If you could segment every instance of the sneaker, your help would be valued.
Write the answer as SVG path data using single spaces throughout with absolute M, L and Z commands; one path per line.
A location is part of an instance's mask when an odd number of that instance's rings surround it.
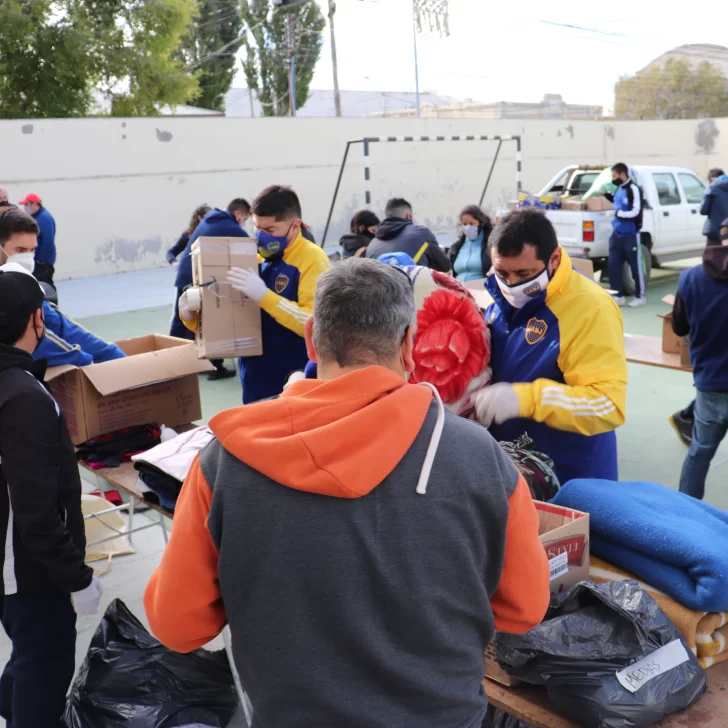
M 236 371 L 227 368 L 223 366 L 222 367 L 211 372 L 207 376 L 207 381 L 215 381 L 232 378 L 237 375 Z
M 633 308 L 645 306 L 647 302 L 646 301 L 646 297 L 639 297 L 641 298 L 636 298 L 631 301 L 629 305 L 629 307 Z
M 681 412 L 677 412 L 669 417 L 669 421 L 676 432 L 681 441 L 688 446 L 692 444 L 693 427 L 694 421 L 683 417 Z
M 621 307 L 626 305 L 626 298 L 622 296 L 613 296 L 613 299 L 617 305 Z

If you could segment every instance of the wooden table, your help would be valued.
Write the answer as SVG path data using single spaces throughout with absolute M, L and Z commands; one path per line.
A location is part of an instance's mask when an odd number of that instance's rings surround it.
M 693 371 L 691 366 L 685 367 L 680 364 L 680 354 L 667 353 L 662 351 L 662 341 L 659 337 L 625 334 L 624 339 L 626 358 L 628 362 L 635 363 L 687 372 Z
M 521 685 L 513 689 L 506 688 L 486 678 L 484 684 L 489 701 L 494 706 L 536 728 L 580 728 L 577 724 L 558 715 L 551 708 L 544 688 L 535 686 Z M 728 662 L 706 670 L 709 684 L 707 693 L 696 703 L 688 709 L 668 716 L 659 723 L 660 728 L 728 728 Z

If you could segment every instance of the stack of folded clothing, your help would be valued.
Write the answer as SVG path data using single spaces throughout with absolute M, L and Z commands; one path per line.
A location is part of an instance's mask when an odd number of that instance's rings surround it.
M 728 660 L 728 612 L 708 612 L 691 610 L 663 592 L 638 578 L 626 570 L 621 569 L 598 557 L 591 556 L 590 578 L 597 583 L 627 580 L 634 580 L 655 600 L 666 615 L 675 625 L 699 660 L 701 666 L 705 669 Z
M 210 429 L 203 426 L 181 434 L 156 446 L 151 449 L 133 456 L 134 467 L 139 472 L 140 490 L 146 500 L 156 503 L 173 513 L 183 483 L 197 455 L 215 437 Z
M 92 469 L 96 469 L 119 467 L 122 463 L 130 460 L 133 455 L 153 447 L 160 442 L 161 430 L 154 424 L 126 428 L 94 438 L 84 443 L 77 448 L 77 458 L 81 461 L 85 461 Z
M 728 513 L 705 503 L 655 483 L 641 482 L 618 482 L 598 480 L 574 480 L 562 486 L 552 503 L 590 513 L 591 552 L 647 582 L 685 606 L 697 612 L 728 613 Z

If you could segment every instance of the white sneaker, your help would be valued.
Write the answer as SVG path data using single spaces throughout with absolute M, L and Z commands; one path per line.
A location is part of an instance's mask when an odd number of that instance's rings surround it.
M 639 298 L 635 298 L 630 302 L 629 307 L 635 308 L 638 307 L 645 306 L 646 304 L 646 297 L 641 297 Z
M 617 296 L 613 296 L 613 299 L 617 305 L 621 307 L 626 305 L 626 299 L 625 297 Z

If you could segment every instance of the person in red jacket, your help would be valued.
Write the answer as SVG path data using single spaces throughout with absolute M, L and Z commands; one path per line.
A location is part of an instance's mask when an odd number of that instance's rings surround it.
M 145 608 L 153 632 L 166 646 L 185 653 L 207 643 L 230 624 L 235 662 L 260 726 L 345 726 L 353 728 L 480 726 L 487 709 L 484 653 L 496 630 L 519 633 L 541 622 L 549 602 L 549 570 L 545 550 L 538 537 L 538 517 L 524 478 L 484 427 L 447 412 L 434 386 L 407 383 L 414 369 L 413 342 L 416 307 L 410 278 L 400 269 L 363 258 L 351 258 L 321 274 L 305 335 L 310 358 L 318 364 L 318 379 L 294 382 L 277 398 L 221 412 L 209 422 L 216 437 L 194 464 L 178 501 L 171 540 L 145 594 Z

